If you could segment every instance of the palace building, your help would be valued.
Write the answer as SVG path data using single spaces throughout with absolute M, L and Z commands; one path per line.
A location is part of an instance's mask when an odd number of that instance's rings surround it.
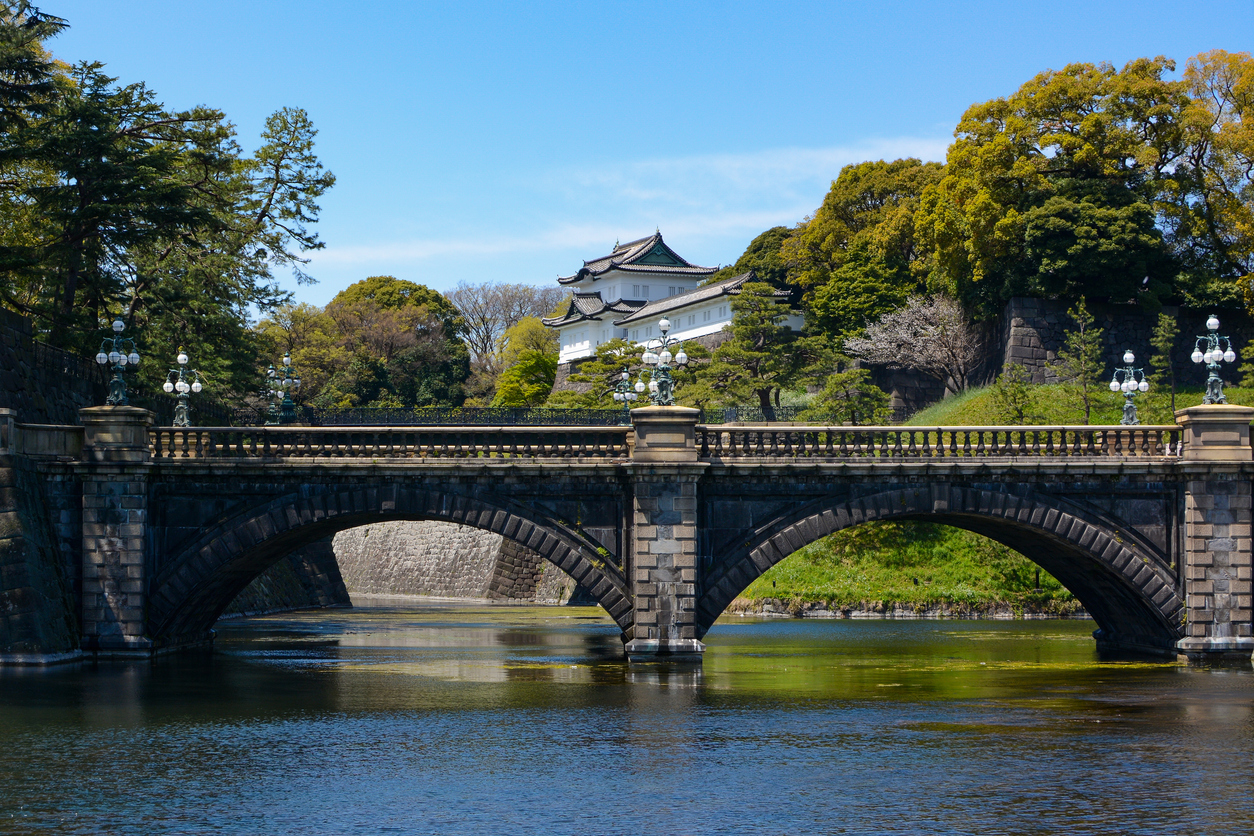
M 703 285 L 719 268 L 696 266 L 685 260 L 664 242 L 660 231 L 651 236 L 616 246 L 610 254 L 587 262 L 573 275 L 559 278 L 558 282 L 574 291 L 565 312 L 543 322 L 559 332 L 560 364 L 592 356 L 600 344 L 618 337 L 642 344 L 660 336 L 656 323 L 664 316 L 672 322 L 670 336 L 683 340 L 702 338 L 708 346 L 732 319 L 730 300 L 753 275 L 749 272 L 711 284 Z M 799 331 L 803 324 L 802 316 L 793 313 L 782 323 Z M 779 290 L 780 301 L 786 303 L 790 294 Z

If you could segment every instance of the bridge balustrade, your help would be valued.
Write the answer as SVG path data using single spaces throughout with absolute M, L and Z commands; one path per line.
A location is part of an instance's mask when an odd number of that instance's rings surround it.
M 629 455 L 627 427 L 416 427 L 388 428 L 224 427 L 178 428 L 161 427 L 150 430 L 151 454 L 154 460 L 218 459 L 407 458 L 436 459 L 569 459 L 573 458 L 622 459 Z
M 1182 430 L 1177 425 L 1149 426 L 1045 426 L 920 428 L 824 426 L 799 427 L 698 425 L 696 441 L 699 458 L 710 460 L 737 459 L 803 459 L 814 460 L 1109 457 L 1158 458 L 1179 457 L 1183 451 Z

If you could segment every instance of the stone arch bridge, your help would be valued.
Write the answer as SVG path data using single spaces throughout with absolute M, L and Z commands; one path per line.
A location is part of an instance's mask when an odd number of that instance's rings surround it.
M 443 520 L 490 530 L 534 550 L 580 582 L 620 626 L 628 658 L 700 656 L 702 638 L 728 604 L 757 576 L 794 551 L 826 534 L 870 520 L 927 519 L 975 531 L 1015 548 L 1057 577 L 1096 619 L 1098 645 L 1116 650 L 1249 659 L 1252 648 L 1250 408 L 1213 406 L 1182 411 L 1177 425 L 1146 427 L 883 428 L 784 426 L 698 426 L 694 409 L 655 407 L 633 410 L 631 428 L 488 427 L 407 428 L 153 428 L 150 412 L 122 406 L 85 409 L 79 426 L 23 425 L 7 410 L 0 411 L 0 463 L 38 473 L 36 504 L 61 560 L 71 570 L 82 648 L 97 654 L 145 654 L 207 642 L 215 619 L 242 588 L 279 558 L 339 530 L 382 520 Z

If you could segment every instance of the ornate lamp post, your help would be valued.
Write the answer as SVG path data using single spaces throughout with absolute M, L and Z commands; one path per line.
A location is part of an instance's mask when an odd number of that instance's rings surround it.
M 103 340 L 99 351 L 95 358 L 97 363 L 103 365 L 112 364 L 113 377 L 109 383 L 109 391 L 105 405 L 124 406 L 128 404 L 126 385 L 123 373 L 128 365 L 135 366 L 141 361 L 133 340 L 120 336 L 125 326 L 119 315 L 112 324 L 114 335 Z
M 613 399 L 623 403 L 624 415 L 624 422 L 630 425 L 630 404 L 639 397 L 638 393 L 634 391 L 630 379 L 630 375 L 628 369 L 623 369 L 620 380 L 613 389 Z
M 181 345 L 177 357 L 178 368 L 169 370 L 167 378 L 162 387 L 167 394 L 177 393 L 178 401 L 172 426 L 179 427 L 186 427 L 191 425 L 189 417 L 189 392 L 199 393 L 203 390 L 199 371 L 194 369 L 188 371 L 185 367 L 190 359 Z
M 683 351 L 682 341 L 666 336 L 672 324 L 664 318 L 658 322 L 662 336 L 658 341 L 657 352 L 653 351 L 652 341 L 646 344 L 646 350 L 642 357 L 642 362 L 653 370 L 648 385 L 650 399 L 656 406 L 674 406 L 672 368 L 672 359 L 676 367 L 684 367 L 688 362 L 688 355 Z M 642 369 L 640 379 L 634 387 L 638 393 L 644 392 L 643 373 Z M 678 349 L 672 356 L 672 346 Z
M 290 352 L 285 352 L 281 362 L 283 367 L 281 371 L 271 364 L 266 373 L 266 380 L 261 391 L 262 398 L 269 400 L 267 425 L 273 425 L 291 423 L 296 420 L 295 405 L 291 398 L 291 393 L 299 389 L 301 382 L 299 375 L 293 367 Z
M 1120 392 L 1124 393 L 1123 417 L 1120 421 L 1121 425 L 1135 425 L 1139 424 L 1134 398 L 1137 393 L 1146 393 L 1150 388 L 1143 369 L 1132 367 L 1136 357 L 1129 349 L 1123 356 L 1124 367 L 1115 369 L 1109 387 L 1112 392 Z
M 1194 363 L 1205 363 L 1209 373 L 1203 404 L 1226 404 L 1219 372 L 1223 362 L 1236 363 L 1237 357 L 1229 337 L 1218 335 L 1219 319 L 1213 313 L 1206 321 L 1208 334 L 1198 337 L 1191 358 Z

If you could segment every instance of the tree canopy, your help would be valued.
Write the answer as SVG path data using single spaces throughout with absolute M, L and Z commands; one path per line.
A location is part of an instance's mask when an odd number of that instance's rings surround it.
M 1194 247 L 1209 237 L 1212 247 L 1229 254 L 1240 233 L 1235 230 L 1224 245 L 1205 227 L 1204 217 L 1223 203 L 1221 192 L 1236 194 L 1244 187 L 1248 210 L 1250 169 L 1228 168 L 1231 185 L 1222 189 L 1205 174 L 1219 156 L 1215 139 L 1231 140 L 1240 109 L 1238 94 L 1222 106 L 1191 97 L 1213 84 L 1226 90 L 1239 87 L 1222 82 L 1250 65 L 1250 57 L 1210 53 L 1192 62 L 1192 81 L 1167 78 L 1175 63 L 1163 57 L 1136 59 L 1118 71 L 1108 64 L 1074 64 L 1041 73 L 1010 96 L 971 106 L 957 127 L 942 180 L 926 189 L 915 221 L 918 241 L 934 251 L 932 286 L 951 292 L 983 316 L 990 316 L 1015 294 L 1070 299 L 1082 296 L 1113 302 L 1184 300 L 1217 304 L 1239 297 L 1238 281 L 1249 268 L 1239 258 L 1194 255 Z
M 303 111 L 283 107 L 268 118 L 256 152 L 245 154 L 226 115 L 209 107 L 169 110 L 143 82 L 121 84 L 94 61 L 67 67 L 46 54 L 41 42 L 67 25 L 23 3 L 0 4 L 0 303 L 31 318 L 41 336 L 62 347 L 93 354 L 106 324 L 120 314 L 147 356 L 173 355 L 181 343 L 202 367 L 215 369 L 207 381 L 210 392 L 247 389 L 256 372 L 258 346 L 247 324 L 253 310 L 270 311 L 290 298 L 277 284 L 273 270 L 285 266 L 304 282 L 305 253 L 323 246 L 311 228 L 318 218 L 318 200 L 335 182 L 313 153 L 314 127 Z M 139 373 L 154 380 L 163 376 L 159 363 L 144 363 Z

